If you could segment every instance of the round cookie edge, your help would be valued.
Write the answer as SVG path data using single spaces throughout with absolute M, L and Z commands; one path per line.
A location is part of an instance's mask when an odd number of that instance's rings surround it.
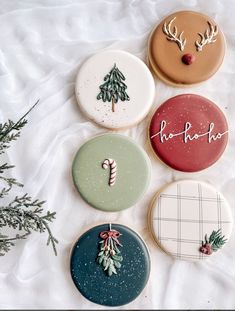
M 157 160 L 166 167 L 171 169 L 177 172 L 181 172 L 186 173 L 193 174 L 204 171 L 212 167 L 217 164 L 217 163 L 223 155 L 226 150 L 228 146 L 229 138 L 229 123 L 225 114 L 216 103 L 215 103 L 210 99 L 206 97 L 193 93 L 182 93 L 184 94 L 179 94 L 169 98 L 165 100 L 157 107 L 155 109 L 152 113 L 150 117 L 147 129 L 148 130 L 147 135 L 148 144 L 156 160 Z M 150 128 L 153 116 L 154 116 L 157 110 L 169 100 L 182 96 L 183 95 L 191 95 L 200 97 L 207 100 L 213 104 L 218 111 L 221 111 L 225 119 L 228 130 L 228 135 L 226 145 L 224 149 L 221 154 L 216 161 L 209 166 L 203 169 L 195 171 L 185 171 L 174 168 L 171 166 L 167 164 L 158 156 L 153 148 L 151 141 L 150 134 Z
M 128 209 L 129 208 L 131 208 L 140 201 L 142 200 L 148 189 L 151 181 L 152 173 L 152 166 L 151 161 L 147 153 L 144 148 L 140 145 L 132 138 L 128 136 L 118 133 L 104 133 L 102 134 L 98 134 L 87 140 L 78 148 L 73 159 L 71 170 L 73 183 L 78 193 L 85 203 L 90 207 L 94 208 L 99 211 L 103 212 L 107 212 L 110 213 L 124 211 Z M 136 146 L 143 156 L 145 158 L 148 169 L 148 179 L 144 189 L 142 193 L 135 201 L 132 205 L 127 207 L 120 210 L 119 209 L 111 210 L 103 209 L 99 208 L 92 204 L 88 202 L 86 198 L 81 194 L 77 185 L 76 185 L 74 173 L 74 169 L 75 161 L 80 150 L 84 145 L 90 141 L 99 137 L 106 136 L 106 135 L 117 136 L 124 138 L 128 140 L 133 144 Z
M 127 224 L 125 224 L 114 222 L 105 222 L 99 221 L 92 225 L 92 226 L 88 225 L 84 228 L 79 236 L 74 241 L 71 245 L 69 252 L 69 267 L 70 277 L 73 283 L 73 284 L 82 297 L 86 299 L 88 301 L 94 304 L 102 306 L 111 307 L 127 306 L 137 299 L 143 292 L 146 288 L 147 284 L 148 284 L 151 272 L 152 265 L 151 261 L 151 257 L 149 248 L 147 244 L 138 231 L 139 230 L 135 230 Z M 146 281 L 143 288 L 139 294 L 133 299 L 127 303 L 113 306 L 114 305 L 105 305 L 94 302 L 90 300 L 79 290 L 74 281 L 72 274 L 71 262 L 74 249 L 80 239 L 81 238 L 88 232 L 94 228 L 97 227 L 104 225 L 109 225 L 110 223 L 115 226 L 116 225 L 126 228 L 135 234 L 139 238 L 143 245 L 145 249 L 148 259 L 148 274 L 146 277 Z
M 155 83 L 153 75 L 149 67 L 145 62 L 135 55 L 123 50 L 116 49 L 113 49 L 109 50 L 103 50 L 91 55 L 91 56 L 85 59 L 82 63 L 77 72 L 74 90 L 75 88 L 75 95 L 77 103 L 78 106 L 82 113 L 84 117 L 86 117 L 91 121 L 101 128 L 103 128 L 114 131 L 119 131 L 129 129 L 137 125 L 143 121 L 147 116 L 153 105 L 154 100 L 155 96 Z M 151 87 L 152 91 L 151 100 L 149 98 L 149 103 L 151 103 L 148 108 L 139 120 L 136 121 L 131 124 L 124 126 L 119 127 L 111 126 L 104 125 L 103 123 L 96 121 L 94 117 L 87 113 L 83 107 L 79 99 L 77 87 L 77 81 L 79 78 L 79 74 L 80 70 L 82 70 L 87 61 L 94 56 L 105 53 L 107 52 L 116 52 L 124 54 L 134 59 L 143 67 L 145 71 L 151 78 Z
M 177 88 L 178 87 L 184 88 L 188 88 L 196 86 L 209 80 L 219 71 L 223 63 L 227 49 L 227 45 L 225 36 L 221 28 L 222 27 L 219 27 L 222 39 L 224 43 L 224 54 L 222 58 L 221 62 L 216 71 L 210 75 L 207 79 L 193 83 L 188 83 L 190 84 L 178 82 L 169 79 L 162 73 L 160 69 L 158 70 L 156 65 L 155 67 L 154 62 L 151 56 L 150 48 L 151 42 L 152 37 L 155 31 L 158 27 L 165 19 L 173 14 L 182 13 L 197 13 L 204 16 L 204 17 L 208 17 L 212 19 L 214 22 L 214 18 L 210 17 L 205 14 L 198 11 L 188 10 L 178 10 L 170 13 L 160 20 L 160 22 L 154 26 L 154 27 L 150 33 L 147 44 L 147 61 L 149 69 L 155 76 L 156 77 L 166 84 L 173 87 Z
M 227 207 L 227 211 L 231 220 L 230 232 L 229 233 L 227 237 L 227 241 L 226 244 L 228 243 L 231 237 L 233 230 L 234 222 L 230 204 L 221 191 L 217 190 L 212 184 L 201 180 L 183 178 L 172 182 L 169 182 L 164 185 L 157 190 L 152 199 L 149 206 L 148 219 L 148 226 L 150 234 L 151 235 L 153 240 L 160 249 L 163 252 L 168 255 L 175 260 L 178 260 L 190 262 L 202 262 L 206 259 L 209 259 L 209 256 L 204 256 L 202 260 L 182 258 L 177 258 L 164 248 L 160 243 L 153 229 L 153 222 L 152 217 L 153 213 L 153 209 L 156 208 L 156 204 L 154 207 L 154 205 L 157 201 L 158 198 L 162 192 L 170 186 L 175 184 L 188 182 L 199 183 L 210 189 L 219 193 L 221 197 L 224 201 Z M 212 257 L 216 256 L 215 252 Z

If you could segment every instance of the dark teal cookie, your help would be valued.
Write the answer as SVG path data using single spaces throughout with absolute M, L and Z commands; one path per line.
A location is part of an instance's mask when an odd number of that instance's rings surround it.
M 73 249 L 71 257 L 71 272 L 72 278 L 76 286 L 83 296 L 95 303 L 108 306 L 118 306 L 128 304 L 138 296 L 144 288 L 148 280 L 150 271 L 150 259 L 147 247 L 139 235 L 129 228 L 123 225 L 117 224 L 104 224 L 92 228 L 83 234 L 76 243 Z

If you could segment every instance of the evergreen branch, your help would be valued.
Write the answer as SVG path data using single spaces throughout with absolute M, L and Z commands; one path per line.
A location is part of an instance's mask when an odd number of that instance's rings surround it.
M 39 100 L 37 100 L 37 101 L 22 117 L 15 123 L 9 119 L 8 124 L 4 123 L 7 125 L 2 126 L 2 129 L 4 129 L 6 130 L 2 133 L 0 133 L 0 141 L 2 141 L 4 137 L 6 137 L 12 130 L 16 130 L 18 131 L 22 129 L 27 122 L 27 120 L 25 120 L 25 117 L 32 111 L 34 107 L 38 104 Z M 6 126 L 6 129 L 5 127 Z M 0 129 L 1 130 L 1 127 Z
M 10 147 L 10 142 L 17 139 L 19 136 L 20 138 L 20 131 L 27 122 L 26 120 L 25 120 L 21 122 L 15 127 L 14 123 L 10 120 L 8 122 L 3 125 L 2 130 L 0 130 L 0 154 L 4 153 L 4 149 L 6 149 Z M 9 133 L 14 130 L 19 131 L 15 133 Z
M 44 216 L 42 206 L 46 201 L 33 200 L 28 194 L 26 194 L 20 197 L 16 196 L 12 202 L 5 206 L 0 206 L 0 228 L 8 227 L 20 231 L 24 231 L 22 235 L 17 234 L 13 237 L 9 237 L 0 233 L 0 256 L 4 256 L 15 244 L 16 241 L 20 239 L 25 239 L 32 231 L 42 233 L 47 232 L 48 236 L 47 245 L 52 244 L 55 255 L 57 255 L 56 246 L 58 240 L 53 235 L 49 227 L 48 223 L 54 221 L 56 212 L 47 212 Z M 9 119 L 5 124 L 0 124 L 0 154 L 4 153 L 4 149 L 8 148 L 11 141 L 15 140 L 20 136 L 20 132 L 27 122 L 25 118 L 36 105 L 38 104 L 39 100 L 15 123 Z M 0 191 L 0 199 L 7 195 L 9 193 L 13 186 L 23 187 L 23 184 L 19 183 L 16 179 L 3 176 L 6 171 L 13 168 L 15 166 L 5 163 L 0 165 L 0 180 L 4 185 Z
M 10 186 L 16 185 L 20 187 L 23 187 L 23 184 L 19 183 L 15 178 L 8 178 L 1 176 L 0 175 L 0 180 L 3 180 L 4 181 Z
M 9 250 L 10 252 L 11 247 L 15 245 L 14 241 L 22 239 L 25 239 L 29 234 L 30 233 L 26 233 L 22 235 L 17 234 L 15 237 L 11 238 L 7 237 L 9 236 L 2 235 L 0 232 L 0 256 L 4 256 Z
M 27 120 L 25 118 L 32 110 L 38 103 L 39 101 L 38 99 L 37 101 L 21 118 L 15 123 L 11 120 L 9 120 L 3 124 L 0 125 L 0 154 L 4 153 L 4 149 L 10 148 L 9 147 L 9 145 L 11 141 L 15 140 L 20 137 L 21 129 L 27 124 Z M 12 131 L 16 131 L 16 133 L 14 132 Z
M 0 165 L 0 174 L 1 174 L 6 170 L 13 168 L 14 168 L 14 165 L 8 165 L 7 163 L 3 163 L 5 164 Z
M 42 220 L 42 222 L 47 230 L 48 232 L 48 237 L 47 244 L 48 246 L 51 242 L 54 252 L 54 254 L 57 256 L 56 244 L 58 244 L 58 240 L 53 236 L 51 231 L 46 221 L 44 220 Z M 52 217 L 52 214 L 50 214 L 50 217 Z M 54 212 L 53 214 L 55 214 Z M 50 219 L 49 221 L 51 221 Z
M 42 206 L 45 202 L 36 200 L 32 201 L 31 197 L 26 194 L 21 197 L 16 197 L 8 206 L 4 207 L 0 207 L 0 228 L 7 226 L 11 228 L 19 230 L 19 231 L 24 230 L 28 235 L 33 231 L 42 233 L 47 231 L 48 235 L 48 239 L 47 246 L 51 242 L 55 255 L 57 255 L 56 248 L 56 244 L 58 243 L 57 239 L 53 236 L 49 227 L 48 223 L 55 219 L 55 212 L 52 213 L 48 211 L 46 215 L 41 215 L 43 211 Z M 29 208 L 35 208 L 32 210 Z

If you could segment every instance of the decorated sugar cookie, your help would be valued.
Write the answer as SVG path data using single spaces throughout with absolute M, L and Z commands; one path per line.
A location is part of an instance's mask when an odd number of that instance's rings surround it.
M 143 290 L 148 280 L 150 271 L 150 258 L 147 248 L 145 244 L 138 234 L 126 226 L 118 224 L 103 224 L 92 228 L 83 234 L 78 240 L 74 246 L 71 257 L 71 274 L 75 285 L 84 297 L 95 303 L 107 306 L 118 306 L 126 304 L 135 299 Z
M 223 61 L 225 50 L 225 41 L 224 36 L 216 22 L 211 18 L 201 13 L 192 11 L 180 11 L 172 14 L 164 19 L 153 31 L 150 37 L 148 55 L 150 66 L 156 75 L 165 82 L 174 86 L 189 86 L 206 80 L 216 73 Z
M 166 164 L 176 170 L 187 172 L 196 172 L 207 168 L 216 162 L 222 155 L 226 147 L 228 139 L 228 127 L 226 119 L 219 107 L 209 100 L 201 96 L 190 94 L 183 94 L 171 98 L 165 102 L 157 109 L 152 118 L 149 130 L 149 138 L 153 149 L 157 156 Z
M 144 150 L 131 139 L 125 136 L 117 134 L 105 134 L 96 137 L 90 140 L 80 147 L 73 162 L 72 172 L 75 185 L 79 193 L 87 203 L 96 208 L 106 211 L 119 211 L 127 208 L 138 202 L 143 196 L 149 184 L 151 172 L 151 165 L 148 157 Z
M 191 180 L 184 180 L 175 182 L 166 186 L 163 190 L 159 191 L 153 201 L 151 209 L 149 222 L 152 233 L 155 240 L 163 250 L 178 259 L 193 260 L 202 260 L 210 257 L 223 248 L 228 241 L 232 230 L 232 215 L 228 204 L 222 194 L 217 191 L 210 185 L 203 182 Z
M 92 120 L 102 126 L 112 129 L 116 129 L 127 128 L 136 124 L 142 120 L 146 116 L 152 105 L 154 97 L 155 87 L 153 78 L 147 66 L 141 60 L 127 52 L 116 50 L 110 50 L 96 54 L 88 59 L 79 70 L 76 82 L 76 96 L 81 110 Z

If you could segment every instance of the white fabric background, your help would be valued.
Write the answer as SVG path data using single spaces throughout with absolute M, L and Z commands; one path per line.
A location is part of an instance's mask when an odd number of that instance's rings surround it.
M 216 256 L 203 263 L 193 263 L 173 260 L 160 250 L 153 242 L 147 229 L 147 212 L 150 201 L 157 189 L 168 182 L 182 178 L 197 178 L 211 183 L 221 190 L 230 203 L 234 216 L 235 200 L 234 196 L 235 182 L 234 149 L 235 145 L 235 107 L 234 103 L 235 63 L 235 1 L 203 0 L 173 1 L 155 0 L 134 1 L 96 0 L 18 0 L 0 0 L 0 108 L 0 122 L 9 118 L 16 120 L 40 97 L 40 103 L 29 116 L 29 123 L 23 131 L 20 139 L 14 143 L 8 153 L 9 162 L 16 164 L 13 175 L 25 184 L 24 191 L 48 201 L 44 208 L 57 211 L 57 218 L 52 227 L 54 234 L 59 240 L 58 257 L 54 257 L 51 249 L 46 247 L 46 235 L 32 234 L 26 241 L 22 241 L 6 256 L 0 259 L 0 308 L 86 308 L 95 309 L 103 307 L 91 303 L 81 296 L 74 286 L 70 277 L 69 264 L 70 250 L 75 240 L 84 230 L 98 222 L 114 221 L 129 225 L 140 233 L 149 246 L 152 260 L 152 269 L 150 279 L 144 291 L 128 308 L 148 309 L 155 308 L 235 308 L 235 239 L 233 235 L 228 245 Z M 78 109 L 74 95 L 74 81 L 80 65 L 90 55 L 104 49 L 122 49 L 130 52 L 144 60 L 146 56 L 147 39 L 154 25 L 171 12 L 183 9 L 192 9 L 204 12 L 216 19 L 226 35 L 228 48 L 224 64 L 220 70 L 211 80 L 190 89 L 172 88 L 156 80 L 156 98 L 153 109 L 166 99 L 177 94 L 191 92 L 203 95 L 215 101 L 226 112 L 230 125 L 230 141 L 226 152 L 215 166 L 196 174 L 186 174 L 174 171 L 164 166 L 153 157 L 146 140 L 146 132 L 149 116 L 137 126 L 122 133 L 131 137 L 144 147 L 150 155 L 153 171 L 151 184 L 143 200 L 128 210 L 110 214 L 95 210 L 84 203 L 75 190 L 71 177 L 71 165 L 74 155 L 81 144 L 94 135 L 107 132 L 87 120 Z

